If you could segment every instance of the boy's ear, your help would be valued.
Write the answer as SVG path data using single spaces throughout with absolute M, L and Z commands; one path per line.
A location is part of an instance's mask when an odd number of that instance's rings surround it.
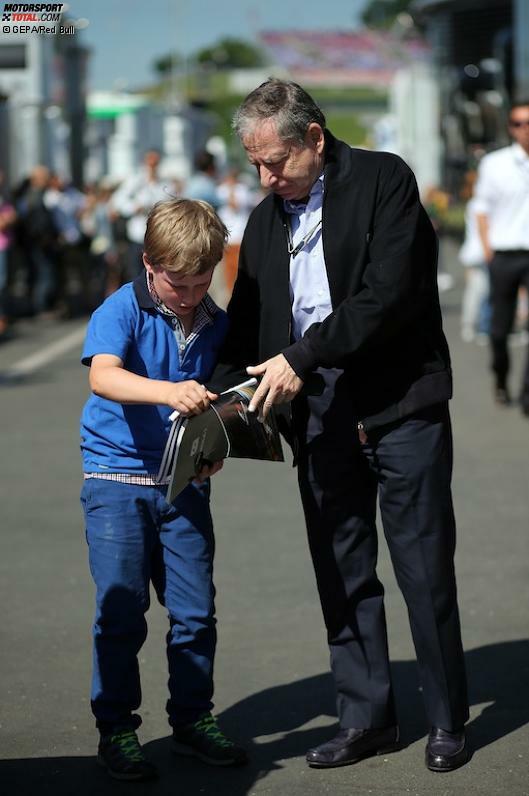
M 142 258 L 145 269 L 150 273 L 153 273 L 154 271 L 153 267 L 147 258 L 147 255 L 143 251 Z

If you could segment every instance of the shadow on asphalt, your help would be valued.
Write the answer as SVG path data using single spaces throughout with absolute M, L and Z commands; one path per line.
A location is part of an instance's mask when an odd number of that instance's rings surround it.
M 225 711 L 220 717 L 223 728 L 231 735 L 243 740 L 251 755 L 251 765 L 237 769 L 213 769 L 191 759 L 172 756 L 169 736 L 145 744 L 150 759 L 159 767 L 160 779 L 151 783 L 132 784 L 113 781 L 97 766 L 93 757 L 54 757 L 0 761 L 0 783 L 6 796 L 31 794 L 63 796 L 105 796 L 138 793 L 159 796 L 214 794 L 221 796 L 243 796 L 249 794 L 257 781 L 265 778 L 269 772 L 282 767 L 285 760 L 304 756 L 307 749 L 328 739 L 334 731 L 327 728 L 303 728 L 321 716 L 335 715 L 332 680 L 329 674 L 322 674 L 299 681 L 271 688 L 245 698 Z M 469 651 L 466 655 L 472 705 L 486 705 L 468 727 L 470 745 L 475 753 L 529 722 L 529 639 L 495 644 Z M 408 745 L 425 736 L 427 729 L 418 683 L 415 662 L 401 661 L 392 665 L 403 744 Z

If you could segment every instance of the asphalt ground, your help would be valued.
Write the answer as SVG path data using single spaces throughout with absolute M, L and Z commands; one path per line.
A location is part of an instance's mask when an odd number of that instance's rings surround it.
M 77 419 L 88 392 L 86 371 L 79 364 L 80 345 L 74 341 L 82 322 L 19 322 L 13 339 L 0 345 L 1 490 L 0 597 L 4 612 L 0 626 L 0 793 L 9 796 L 46 794 L 83 796 L 132 793 L 165 796 L 280 794 L 286 796 L 333 794 L 444 796 L 529 795 L 529 423 L 516 408 L 498 409 L 492 401 L 487 348 L 460 342 L 458 324 L 462 274 L 449 250 L 447 262 L 457 281 L 454 288 L 442 294 L 443 312 L 454 364 L 455 396 L 451 404 L 455 443 L 454 495 L 458 525 L 457 567 L 461 615 L 470 686 L 471 714 L 467 735 L 474 753 L 469 764 L 455 772 L 439 775 L 426 770 L 423 760 L 427 729 L 405 607 L 396 585 L 382 534 L 379 574 L 386 587 L 390 647 L 403 746 L 399 753 L 369 759 L 352 766 L 323 771 L 306 768 L 305 750 L 329 738 L 336 727 L 333 687 L 328 668 L 328 652 L 306 541 L 295 476 L 289 457 L 285 464 L 230 461 L 212 483 L 217 545 L 215 574 L 219 639 L 216 663 L 216 712 L 225 730 L 247 745 L 252 762 L 242 769 L 212 769 L 195 760 L 172 756 L 164 709 L 167 679 L 164 646 L 167 618 L 154 598 L 148 617 L 150 633 L 140 655 L 143 689 L 141 740 L 160 772 L 160 780 L 147 784 L 112 782 L 95 762 L 97 736 L 90 711 L 91 627 L 94 597 L 78 498 L 81 482 Z M 20 367 L 28 357 L 72 335 L 72 346 L 36 369 Z M 521 370 L 522 348 L 513 343 L 513 389 Z

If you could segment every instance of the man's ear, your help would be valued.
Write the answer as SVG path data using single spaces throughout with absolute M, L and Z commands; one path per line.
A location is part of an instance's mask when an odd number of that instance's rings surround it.
M 324 143 L 325 143 L 324 134 L 323 130 L 319 124 L 315 122 L 309 124 L 307 132 L 309 141 L 317 150 L 319 154 L 323 151 Z

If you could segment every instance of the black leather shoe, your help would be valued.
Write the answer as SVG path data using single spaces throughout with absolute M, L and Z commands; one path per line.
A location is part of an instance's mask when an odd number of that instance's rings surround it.
M 372 729 L 341 729 L 333 739 L 307 752 L 306 758 L 309 766 L 317 768 L 336 767 L 355 763 L 360 760 L 369 756 L 385 754 L 398 750 L 399 731 L 397 727 L 388 727 Z
M 442 729 L 433 727 L 430 732 L 426 748 L 425 759 L 426 765 L 429 770 L 438 772 L 451 771 L 465 764 L 469 758 L 464 729 L 457 732 L 449 732 Z

